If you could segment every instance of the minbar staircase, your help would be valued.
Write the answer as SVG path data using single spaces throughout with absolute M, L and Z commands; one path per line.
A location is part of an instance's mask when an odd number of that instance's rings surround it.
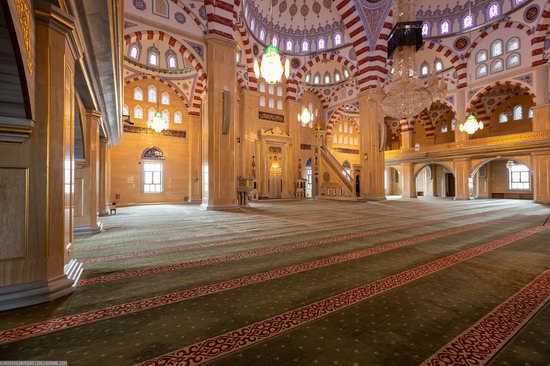
M 319 191 L 321 197 L 346 200 L 356 200 L 357 198 L 355 192 L 355 181 L 326 147 L 322 146 L 320 149 L 320 157 L 321 155 L 319 171 L 320 183 Z M 327 171 L 330 175 L 330 181 L 326 182 L 324 178 Z

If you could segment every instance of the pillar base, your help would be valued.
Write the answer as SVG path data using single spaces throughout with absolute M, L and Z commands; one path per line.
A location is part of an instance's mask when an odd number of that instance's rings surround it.
M 101 232 L 103 228 L 103 225 L 99 220 L 95 226 L 84 226 L 74 227 L 74 228 L 73 232 L 75 236 L 86 235 L 96 234 Z
M 191 204 L 201 204 L 202 202 L 203 201 L 199 198 L 200 199 L 188 199 L 188 201 L 187 202 Z
M 74 281 L 69 279 L 66 274 L 52 279 L 32 282 L 9 286 L 0 288 L 0 311 L 18 308 L 36 304 L 51 301 L 74 292 Z
M 550 207 L 550 200 L 544 200 L 536 199 L 532 202 L 543 205 L 549 205 Z

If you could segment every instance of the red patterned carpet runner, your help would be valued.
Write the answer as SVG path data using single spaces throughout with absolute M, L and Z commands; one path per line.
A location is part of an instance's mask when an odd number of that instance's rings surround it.
M 546 271 L 471 327 L 446 345 L 422 364 L 432 366 L 461 365 L 485 365 L 534 315 L 544 304 L 550 300 L 550 269 Z
M 507 218 L 492 220 L 476 224 L 447 229 L 369 248 L 353 252 L 295 265 L 234 279 L 153 297 L 73 315 L 69 315 L 37 323 L 25 325 L 17 328 L 0 331 L 0 345 L 23 339 L 50 333 L 106 319 L 129 314 L 157 307 L 246 286 L 303 272 L 350 261 L 432 240 L 449 236 L 516 219 L 523 215 L 515 215 Z
M 267 319 L 241 328 L 182 348 L 154 359 L 143 362 L 140 366 L 198 365 L 218 358 L 241 349 L 258 343 L 351 306 L 372 297 L 388 291 L 472 258 L 512 243 L 547 229 L 548 227 L 539 226 L 520 231 L 477 247 L 466 250 L 362 286 Z
M 439 219 L 419 222 L 410 224 L 400 225 L 368 230 L 354 233 L 346 234 L 320 239 L 311 240 L 299 243 L 289 244 L 277 247 L 244 251 L 232 254 L 187 262 L 164 265 L 146 268 L 138 270 L 121 272 L 83 279 L 79 281 L 78 287 L 94 285 L 102 283 L 124 280 L 154 274 L 193 268 L 236 260 L 238 260 L 260 256 L 286 252 L 318 246 L 346 240 L 361 238 L 406 229 L 430 225 L 441 222 L 448 221 L 450 218 Z M 460 216 L 453 216 L 452 220 L 463 220 L 488 216 L 501 210 L 496 210 Z M 128 256 L 134 256 L 131 252 Z

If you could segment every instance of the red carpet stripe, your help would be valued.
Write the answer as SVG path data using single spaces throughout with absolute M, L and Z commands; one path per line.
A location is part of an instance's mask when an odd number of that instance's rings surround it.
M 522 215 L 518 215 L 503 219 L 498 219 L 476 224 L 447 229 L 366 249 L 313 261 L 270 271 L 185 290 L 109 307 L 78 314 L 66 316 L 38 323 L 30 324 L 0 332 L 0 344 L 9 343 L 15 341 L 58 331 L 106 319 L 129 314 L 161 306 L 175 303 L 232 289 L 238 288 L 303 272 L 333 265 L 397 249 L 448 236 L 515 219 Z
M 481 255 L 510 244 L 547 229 L 550 227 L 537 226 L 509 235 L 474 248 L 469 249 L 411 269 L 310 304 L 241 328 L 182 348 L 154 359 L 139 364 L 142 366 L 197 365 L 205 363 L 287 332 L 293 329 L 331 314 L 388 291 L 472 258 Z
M 317 239 L 299 243 L 289 244 L 277 247 L 244 251 L 232 254 L 186 262 L 164 265 L 136 270 L 104 275 L 80 280 L 78 287 L 88 286 L 103 283 L 135 278 L 153 274 L 162 273 L 203 266 L 266 255 L 286 252 L 318 246 L 346 240 L 361 238 L 395 231 L 439 223 L 450 219 L 459 220 L 464 220 L 469 218 L 486 216 L 495 213 L 495 211 L 488 211 L 486 212 L 473 214 L 420 222 L 416 223 L 382 228 L 335 236 L 321 239 Z
M 460 365 L 484 365 L 534 316 L 536 312 L 550 300 L 550 269 L 546 271 L 474 325 L 446 345 L 422 364 L 433 366 Z

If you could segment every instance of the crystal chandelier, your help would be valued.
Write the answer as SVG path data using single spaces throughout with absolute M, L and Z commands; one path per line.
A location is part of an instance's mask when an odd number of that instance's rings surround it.
M 478 122 L 476 118 L 473 114 L 469 114 L 465 121 L 466 122 L 459 124 L 459 128 L 461 132 L 465 132 L 471 135 L 472 134 L 479 130 L 482 130 L 484 126 L 482 122 Z
M 312 103 L 310 103 L 308 109 L 308 106 L 303 106 L 300 114 L 298 114 L 298 120 L 303 126 L 307 126 L 317 115 L 317 111 L 314 112 Z
M 389 57 L 393 57 L 393 67 L 390 79 L 371 92 L 371 98 L 378 102 L 382 110 L 386 115 L 399 120 L 406 119 L 411 120 L 435 101 L 444 98 L 446 93 L 446 85 L 444 81 L 438 81 L 435 74 L 426 82 L 418 77 L 416 70 L 415 53 L 422 43 L 420 30 L 422 22 L 414 22 L 414 7 L 411 0 L 397 0 L 394 6 L 398 15 L 398 22 L 392 31 L 390 38 L 389 45 L 393 42 Z
M 147 124 L 148 128 L 152 129 L 156 132 L 159 133 L 169 128 L 169 123 L 163 117 L 161 113 L 158 110 L 148 122 Z

